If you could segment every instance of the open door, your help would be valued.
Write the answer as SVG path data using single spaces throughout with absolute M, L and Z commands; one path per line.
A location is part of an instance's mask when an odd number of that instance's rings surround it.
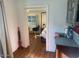
M 13 57 L 11 45 L 10 40 L 8 29 L 7 24 L 6 15 L 5 11 L 4 2 L 3 0 L 0 0 L 0 57 L 5 58 L 9 57 Z
M 4 18 L 2 12 L 3 14 L 2 10 L 2 6 L 0 1 L 0 57 L 7 57 L 7 53 L 6 44 L 6 40 L 5 29 Z

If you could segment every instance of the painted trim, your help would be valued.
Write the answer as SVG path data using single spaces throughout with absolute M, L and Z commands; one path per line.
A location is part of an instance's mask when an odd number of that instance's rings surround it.
M 5 29 L 6 34 L 5 32 L 5 34 L 7 39 L 6 42 L 7 47 L 5 47 L 9 50 L 7 50 L 9 53 L 10 54 L 5 57 L 13 57 L 12 49 L 10 41 L 9 33 L 7 24 L 6 15 L 4 4 L 4 2 L 5 1 L 1 0 L 2 8 L 3 15 L 4 21 L 5 25 L 4 23 Z

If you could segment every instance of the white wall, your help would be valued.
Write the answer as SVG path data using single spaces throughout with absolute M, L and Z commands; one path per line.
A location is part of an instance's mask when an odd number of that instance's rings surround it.
M 17 35 L 18 27 L 18 21 L 16 20 L 18 20 L 16 15 L 15 6 L 14 7 L 15 3 L 14 5 L 14 0 L 3 0 L 4 4 L 5 11 L 6 15 L 6 17 L 8 28 L 10 39 L 10 40 L 12 51 L 13 53 L 18 47 L 18 33 Z
M 2 11 L 1 4 L 0 2 L 0 57 L 4 56 L 6 59 L 7 54 L 6 47 L 6 40 L 5 33 L 4 24 L 3 20 L 4 20 L 2 15 Z
M 67 6 L 67 0 L 26 0 L 26 6 L 48 6 L 48 24 L 49 28 L 48 26 L 49 34 L 49 36 L 47 40 L 46 41 L 47 45 L 46 43 L 46 50 L 49 51 L 53 51 L 54 52 L 56 48 L 55 40 L 54 37 L 54 33 L 57 32 L 64 32 L 64 31 L 66 24 L 66 20 Z
M 21 36 L 21 45 L 26 48 L 30 45 L 29 40 L 29 36 L 28 25 L 27 21 L 26 10 L 24 9 L 24 5 L 25 1 L 23 0 L 15 0 L 15 3 L 17 14 L 18 19 L 19 23 L 20 30 Z
M 16 50 L 18 47 L 18 32 L 17 34 L 18 30 L 18 25 L 20 27 L 21 35 L 21 40 L 22 44 L 21 45 L 26 48 L 29 46 L 29 40 L 28 29 L 27 24 L 28 26 L 26 19 L 26 11 L 24 9 L 24 0 L 3 0 L 4 4 L 4 5 L 6 16 L 8 28 L 10 39 L 11 46 L 12 50 L 12 52 L 16 51 Z

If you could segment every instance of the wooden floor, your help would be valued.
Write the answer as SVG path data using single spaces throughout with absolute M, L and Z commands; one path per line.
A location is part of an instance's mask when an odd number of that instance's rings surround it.
M 32 51 L 31 52 L 30 47 L 26 48 L 21 48 L 17 50 L 14 54 L 14 57 L 17 58 L 55 58 L 55 53 L 50 52 L 46 52 L 44 48 L 39 49 L 39 48 L 34 51 Z
M 35 38 L 35 34 L 31 33 L 30 38 L 30 42 L 31 42 L 29 47 L 27 48 L 20 48 L 16 51 L 14 53 L 14 57 L 17 58 L 55 58 L 55 53 L 51 52 L 47 52 L 46 49 L 46 44 L 41 42 L 41 38 Z
M 42 42 L 41 43 L 41 38 L 37 37 L 38 38 L 35 38 L 35 34 L 34 33 L 30 33 L 30 46 L 27 48 L 20 48 L 16 51 L 14 53 L 14 57 L 17 58 L 55 58 L 55 56 L 56 54 L 51 52 L 47 52 L 46 49 L 46 44 Z M 75 58 L 78 58 L 79 56 L 79 50 L 78 52 L 79 48 L 67 47 L 66 46 L 62 48 L 64 49 L 61 50 L 61 54 L 62 53 L 68 57 L 69 58 L 73 58 L 71 57 Z M 65 58 L 66 57 L 62 55 L 61 58 Z

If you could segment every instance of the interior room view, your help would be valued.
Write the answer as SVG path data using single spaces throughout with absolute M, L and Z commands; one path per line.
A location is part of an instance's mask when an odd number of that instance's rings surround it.
M 79 58 L 79 0 L 47 0 L 0 0 L 0 58 Z
M 50 52 L 46 52 L 46 36 L 47 26 L 46 28 L 47 18 L 46 20 L 47 16 L 47 11 L 45 7 L 41 7 L 37 6 L 39 7 L 30 7 L 26 8 L 26 10 L 27 16 L 26 14 L 27 19 L 26 20 L 28 21 L 28 25 L 26 26 L 28 26 L 29 34 L 29 38 L 30 46 L 29 47 L 25 49 L 20 47 L 19 49 L 14 52 L 14 57 L 36 57 L 34 58 L 39 57 L 46 57 L 44 58 L 49 57 L 55 57 L 55 54 L 54 54 Z M 22 51 L 21 55 L 20 53 L 19 55 L 20 51 Z M 28 50 L 28 54 L 27 52 Z
M 25 10 L 27 11 L 28 25 L 29 26 L 29 38 L 30 38 L 30 42 L 31 42 L 31 44 L 33 45 L 33 44 L 36 44 L 34 46 L 31 47 L 33 48 L 36 47 L 36 45 L 39 47 L 39 44 L 43 43 L 46 46 L 46 36 L 44 36 L 44 38 L 42 39 L 42 32 L 46 28 L 46 11 L 45 10 L 41 10 L 41 8 L 36 8 L 36 9 L 35 8 L 32 8 L 33 9 L 29 8 Z M 35 42 L 33 42 L 35 38 Z M 36 38 L 38 42 L 36 42 Z M 46 34 L 45 32 L 43 34 L 45 33 Z M 44 42 L 41 41 L 44 41 Z M 33 39 L 32 38 L 33 38 Z M 38 44 L 38 45 L 37 44 Z M 42 45 L 41 46 L 42 46 Z

